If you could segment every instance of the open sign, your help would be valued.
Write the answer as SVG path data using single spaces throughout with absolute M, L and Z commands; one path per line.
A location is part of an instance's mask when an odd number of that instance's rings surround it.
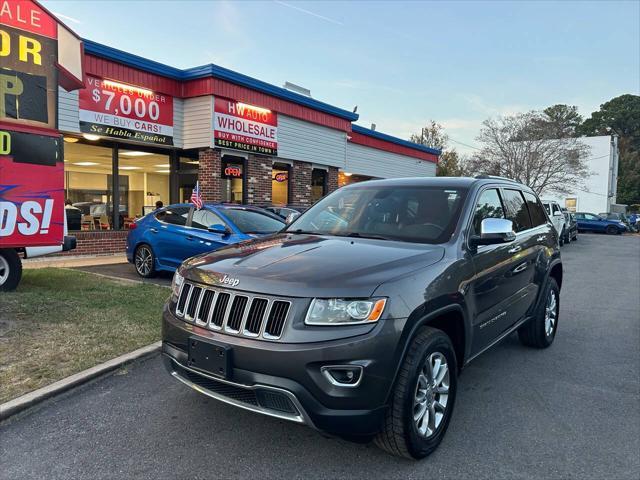
M 241 167 L 232 165 L 229 165 L 224 168 L 224 176 L 227 177 L 232 177 L 236 178 L 238 177 L 242 177 L 242 171 Z

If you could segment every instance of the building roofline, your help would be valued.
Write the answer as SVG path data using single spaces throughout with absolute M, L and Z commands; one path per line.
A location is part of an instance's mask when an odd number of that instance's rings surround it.
M 354 124 L 351 131 L 364 135 L 399 145 L 416 150 L 439 156 L 442 154 L 441 150 L 429 147 L 412 142 L 396 137 L 373 130 Z
M 214 64 L 208 64 L 183 70 L 99 43 L 83 38 L 85 53 L 119 63 L 154 74 L 182 82 L 211 77 L 223 80 L 316 110 L 353 122 L 359 118 L 358 114 L 348 111 L 285 89 Z

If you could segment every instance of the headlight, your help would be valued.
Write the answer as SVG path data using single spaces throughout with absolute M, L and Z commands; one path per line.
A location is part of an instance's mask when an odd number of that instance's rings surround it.
M 178 298 L 179 292 L 184 280 L 184 277 L 180 274 L 178 270 L 177 269 L 173 277 L 171 289 L 172 289 L 172 298 L 175 302 Z
M 312 302 L 307 313 L 305 324 L 310 325 L 347 325 L 360 324 L 378 321 L 382 314 L 386 303 L 386 299 L 320 299 L 316 298 Z

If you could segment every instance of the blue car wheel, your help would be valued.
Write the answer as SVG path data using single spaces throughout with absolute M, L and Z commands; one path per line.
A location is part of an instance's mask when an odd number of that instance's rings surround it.
M 144 278 L 149 278 L 155 275 L 155 257 L 150 246 L 146 244 L 140 244 L 136 249 L 134 255 L 134 263 L 137 273 Z

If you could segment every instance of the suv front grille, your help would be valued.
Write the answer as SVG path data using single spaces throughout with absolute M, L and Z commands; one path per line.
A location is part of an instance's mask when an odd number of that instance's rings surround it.
M 281 337 L 290 310 L 291 302 L 286 300 L 236 293 L 198 286 L 185 281 L 180 292 L 176 308 L 176 316 L 214 330 L 222 330 L 227 333 L 252 337 L 260 337 L 271 340 L 275 340 Z

